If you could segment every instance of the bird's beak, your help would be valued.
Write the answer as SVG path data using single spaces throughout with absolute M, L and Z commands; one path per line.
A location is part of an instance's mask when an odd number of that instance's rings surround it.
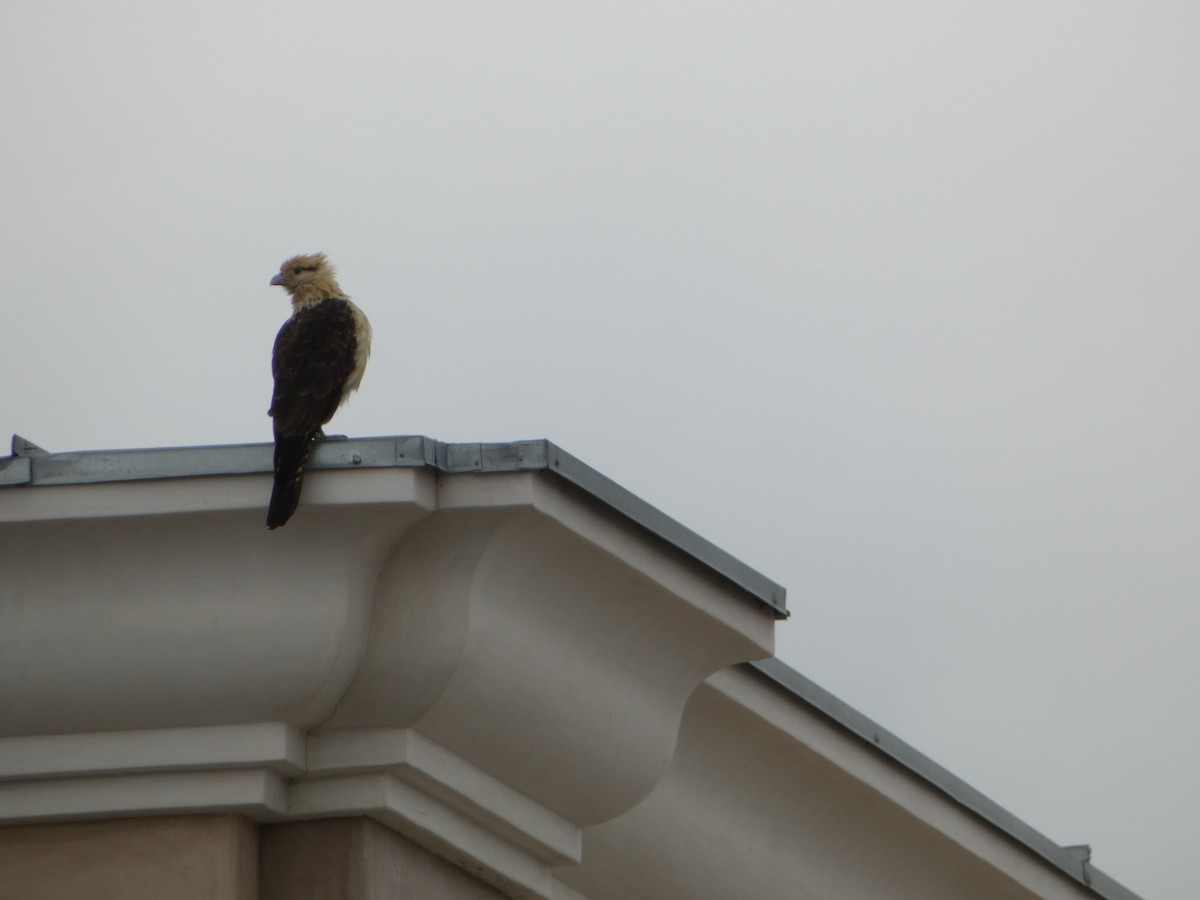
M 277 273 L 272 277 L 270 281 L 270 285 L 277 286 L 284 286 L 284 278 L 282 273 Z

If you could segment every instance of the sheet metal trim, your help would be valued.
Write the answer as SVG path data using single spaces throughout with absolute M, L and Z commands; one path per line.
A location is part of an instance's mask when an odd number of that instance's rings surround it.
M 429 467 L 448 474 L 541 471 L 569 483 L 713 571 L 771 609 L 778 619 L 788 617 L 785 589 L 547 440 L 532 440 L 502 443 L 445 443 L 421 435 L 358 438 L 328 438 L 315 443 L 309 464 L 311 469 Z M 273 446 L 268 443 L 66 452 L 22 451 L 37 446 L 14 435 L 14 455 L 0 458 L 0 487 L 62 485 L 194 477 L 260 474 L 272 472 Z
M 991 825 L 1032 851 L 1079 884 L 1105 900 L 1142 900 L 1138 895 L 1090 864 L 1090 857 L 1079 853 L 1077 848 L 1059 845 L 905 742 L 812 681 L 776 658 L 742 664 L 834 722 Z

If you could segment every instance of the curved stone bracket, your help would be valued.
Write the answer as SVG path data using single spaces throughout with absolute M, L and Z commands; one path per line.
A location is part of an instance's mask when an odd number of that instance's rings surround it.
M 770 656 L 774 613 L 697 561 L 569 485 L 538 472 L 450 475 L 408 468 L 313 472 L 308 509 L 280 535 L 261 528 L 261 477 L 177 480 L 162 492 L 102 485 L 26 488 L 18 499 L 26 520 L 2 525 L 0 619 L 0 822 L 143 815 L 167 811 L 236 812 L 261 821 L 369 814 L 516 895 L 550 897 L 553 868 L 579 862 L 582 829 L 630 809 L 655 787 L 672 757 L 684 705 L 706 676 L 733 663 Z M 105 518 L 93 500 L 119 497 L 121 515 Z
M 655 785 L 672 754 L 682 709 L 693 689 L 714 671 L 747 659 L 769 655 L 773 615 L 751 609 L 734 596 L 717 597 L 720 587 L 697 577 L 675 553 L 645 547 L 636 534 L 622 534 L 607 517 L 534 474 L 456 478 L 453 487 L 443 486 L 439 512 L 411 529 L 382 570 L 376 591 L 372 633 L 361 670 L 326 727 L 413 728 L 579 825 L 603 821 L 631 807 Z

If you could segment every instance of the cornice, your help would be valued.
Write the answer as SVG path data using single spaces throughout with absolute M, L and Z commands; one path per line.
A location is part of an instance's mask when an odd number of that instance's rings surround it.
M 0 492 L 0 732 L 0 822 L 13 823 L 183 812 L 236 812 L 260 821 L 368 814 L 516 896 L 551 897 L 554 867 L 578 863 L 583 829 L 634 807 L 670 766 L 684 705 L 697 685 L 722 667 L 771 655 L 774 610 L 746 600 L 744 589 L 595 497 L 541 469 L 449 472 L 427 466 L 316 468 L 308 475 L 303 512 L 277 534 L 261 528 L 268 476 L 232 473 L 110 481 L 71 479 Z

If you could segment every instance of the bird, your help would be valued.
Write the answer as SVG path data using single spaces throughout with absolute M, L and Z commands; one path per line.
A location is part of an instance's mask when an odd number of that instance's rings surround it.
M 287 258 L 269 284 L 284 287 L 290 296 L 293 312 L 276 335 L 272 355 L 274 387 L 268 415 L 273 419 L 274 446 L 274 481 L 266 522 L 269 531 L 282 526 L 293 516 L 299 502 L 305 468 L 312 441 L 325 435 L 322 429 L 353 391 L 359 388 L 370 352 L 372 333 L 368 319 L 339 286 L 334 267 L 323 252 Z

